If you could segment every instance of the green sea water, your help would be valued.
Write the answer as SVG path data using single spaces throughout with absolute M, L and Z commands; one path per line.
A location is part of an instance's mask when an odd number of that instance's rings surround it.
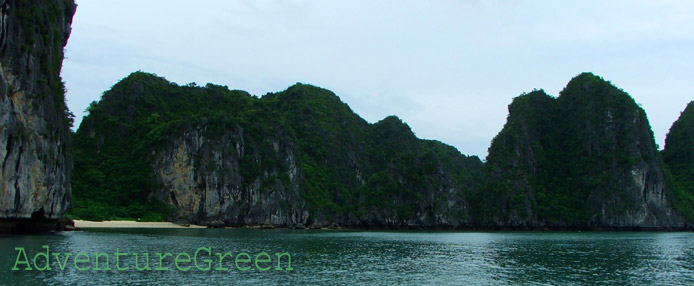
M 694 285 L 694 233 L 682 232 L 425 232 L 224 229 L 92 229 L 80 232 L 68 232 L 40 235 L 17 235 L 0 237 L 0 285 L 292 285 L 581 285 L 649 285 Z M 38 270 L 46 266 L 44 256 L 38 256 L 35 265 L 33 260 L 38 252 L 46 253 L 47 248 L 51 270 Z M 148 260 L 151 270 L 135 270 L 134 252 L 138 254 L 140 268 Z M 106 253 L 98 258 L 101 270 L 95 270 L 95 253 Z M 74 257 L 82 252 L 80 259 L 90 261 L 74 264 Z M 125 270 L 118 270 L 115 261 L 116 249 L 120 253 L 118 266 Z M 231 253 L 219 262 L 219 254 Z M 174 257 L 181 254 L 178 268 Z M 106 255 L 111 270 L 106 270 Z M 146 252 L 150 259 L 143 259 Z

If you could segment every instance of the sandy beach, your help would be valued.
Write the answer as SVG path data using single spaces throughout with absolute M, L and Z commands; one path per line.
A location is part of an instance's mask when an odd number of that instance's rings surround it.
M 195 225 L 191 225 L 187 226 L 175 224 L 170 222 L 148 222 L 126 221 L 96 221 L 74 220 L 75 227 L 80 228 L 205 228 L 205 226 Z

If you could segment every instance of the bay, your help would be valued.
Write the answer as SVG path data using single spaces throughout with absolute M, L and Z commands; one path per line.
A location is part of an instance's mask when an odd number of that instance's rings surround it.
M 623 284 L 694 285 L 694 233 L 688 232 L 470 232 L 287 230 L 230 229 L 91 229 L 80 232 L 65 232 L 41 235 L 17 235 L 0 237 L 0 285 L 223 285 L 249 284 L 264 285 L 485 285 L 513 284 L 526 285 L 606 285 Z M 150 270 L 140 271 L 135 269 L 133 253 L 149 254 Z M 94 253 L 108 253 L 110 270 L 94 270 Z M 45 265 L 45 258 L 39 257 L 35 266 L 32 260 L 36 254 L 45 250 L 49 248 L 51 270 L 39 271 L 35 267 Z M 179 266 L 191 268 L 188 272 L 178 269 L 175 259 L 176 254 L 185 253 L 193 260 L 197 250 L 200 269 L 195 266 L 195 261 L 185 262 L 185 254 Z M 90 259 L 90 263 L 77 263 L 91 269 L 79 271 L 74 262 L 75 255 L 83 251 Z M 17 265 L 18 270 L 11 270 L 16 263 L 24 260 L 17 248 L 24 248 L 32 270 L 26 271 L 26 263 Z M 129 270 L 116 270 L 115 255 L 116 249 L 129 255 L 120 257 L 121 265 Z M 234 259 L 240 253 L 247 253 L 251 261 L 245 261 L 246 256 L 241 256 L 240 268 L 250 268 L 244 271 L 235 268 Z M 173 254 L 162 259 L 161 270 L 154 270 L 160 266 L 156 253 Z M 57 262 L 55 255 L 71 253 L 68 260 Z M 221 267 L 215 252 L 232 254 L 223 258 Z M 277 254 L 288 253 L 290 257 L 283 256 L 278 266 Z M 210 271 L 204 271 L 206 258 L 210 260 Z M 104 269 L 105 256 L 99 262 Z M 256 266 L 270 269 L 261 272 Z M 229 270 L 216 270 L 218 266 Z

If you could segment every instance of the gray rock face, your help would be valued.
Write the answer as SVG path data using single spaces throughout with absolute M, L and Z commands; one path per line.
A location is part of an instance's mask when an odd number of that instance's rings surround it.
M 663 160 L 667 166 L 669 174 L 675 187 L 675 206 L 684 213 L 689 228 L 694 230 L 694 101 L 691 101 L 673 124 L 669 131 L 665 140 L 665 147 L 662 153 Z
M 105 213 L 109 207 L 91 197 L 112 197 L 105 202 L 120 203 L 111 212 L 123 211 L 133 204 L 162 201 L 173 210 L 170 220 L 213 226 L 246 225 L 313 227 L 338 226 L 387 228 L 446 228 L 450 227 L 533 228 L 683 228 L 684 224 L 681 214 L 673 209 L 673 195 L 662 166 L 645 113 L 627 94 L 594 75 L 584 74 L 572 80 L 558 99 L 539 91 L 519 97 L 510 105 L 508 123 L 493 141 L 486 164 L 440 142 L 418 139 L 405 123 L 392 115 L 372 125 L 360 118 L 332 92 L 308 85 L 297 84 L 284 91 L 257 98 L 245 93 L 209 84 L 205 87 L 179 86 L 153 75 L 136 71 L 104 94 L 100 103 L 94 103 L 75 136 L 76 148 L 78 170 L 72 184 L 78 190 L 76 211 L 98 203 Z
M 70 26 L 76 7 L 73 1 L 28 1 L 0 0 L 0 161 L 0 219 L 24 219 L 34 217 L 52 219 L 62 218 L 71 205 L 70 178 L 71 166 L 69 125 L 71 120 L 64 102 L 64 88 L 59 75 L 63 58 L 63 48 L 67 42 L 70 32 Z
M 453 147 L 434 141 L 418 139 L 405 123 L 393 116 L 371 125 L 358 116 L 332 92 L 309 85 L 297 84 L 284 91 L 257 98 L 247 93 L 209 84 L 204 87 L 178 86 L 154 75 L 137 72 L 125 78 L 104 94 L 101 101 L 93 104 L 75 136 L 76 172 L 72 182 L 76 192 L 76 212 L 88 217 L 91 206 L 102 213 L 127 213 L 132 204 L 162 202 L 173 211 L 166 219 L 213 226 L 236 225 L 255 225 L 301 227 L 351 226 L 362 227 L 453 227 L 472 225 L 464 195 L 480 185 L 482 162 L 476 157 L 464 156 Z M 99 202 L 98 197 L 110 197 Z
M 237 126 L 226 130 L 223 135 L 210 138 L 206 137 L 205 127 L 199 127 L 185 132 L 161 149 L 156 149 L 153 169 L 160 187 L 153 192 L 155 198 L 165 202 L 174 209 L 173 220 L 213 226 L 234 225 L 256 225 L 325 227 L 335 225 L 365 227 L 458 227 L 471 225 L 471 218 L 468 214 L 468 204 L 462 197 L 463 190 L 455 182 L 450 171 L 437 161 L 432 177 L 437 181 L 413 187 L 412 171 L 404 171 L 394 166 L 387 167 L 375 176 L 384 180 L 360 180 L 361 167 L 345 168 L 345 176 L 354 180 L 353 184 L 369 191 L 354 194 L 344 199 L 346 204 L 353 206 L 352 210 L 333 212 L 309 208 L 306 203 L 306 190 L 301 187 L 308 182 L 297 156 L 300 151 L 292 138 L 279 136 L 263 138 L 268 149 L 246 146 L 243 127 Z M 448 147 L 449 154 L 440 154 L 453 164 L 472 170 L 480 169 L 481 161 L 461 156 L 453 147 Z M 241 169 L 250 167 L 243 165 L 242 160 L 255 162 L 260 168 L 258 176 L 243 175 Z M 263 160 L 267 160 L 268 153 L 281 160 L 286 169 L 278 170 L 275 164 L 262 164 Z M 392 150 L 388 157 L 398 157 L 423 152 L 419 150 Z M 353 166 L 363 166 L 371 164 L 368 158 L 353 155 Z M 369 201 L 374 199 L 375 193 L 379 194 L 380 207 Z M 426 142 L 421 144 L 436 146 L 430 148 L 440 148 L 438 142 Z M 396 190 L 386 191 L 384 185 L 395 186 Z M 417 146 L 418 139 L 412 136 L 412 145 Z M 398 120 L 396 125 L 405 125 Z
M 304 210 L 305 202 L 299 192 L 299 183 L 300 171 L 298 167 L 295 147 L 290 144 L 286 145 L 277 138 L 272 138 L 274 150 L 280 158 L 284 158 L 287 166 L 286 177 L 290 179 L 285 183 L 278 179 L 277 169 L 263 170 L 259 176 L 249 181 L 244 181 L 244 177 L 240 174 L 240 160 L 245 156 L 249 156 L 251 160 L 263 160 L 257 153 L 247 153 L 250 148 L 246 148 L 242 128 L 238 127 L 234 130 L 227 130 L 223 136 L 212 139 L 206 138 L 204 130 L 198 129 L 186 132 L 179 138 L 170 143 L 155 155 L 154 168 L 157 181 L 163 186 L 153 193 L 156 198 L 169 204 L 174 208 L 173 220 L 210 225 L 277 225 L 292 226 L 298 224 L 306 224 L 309 212 Z
M 487 162 L 487 205 L 496 205 L 495 211 L 485 213 L 481 220 L 483 225 L 519 227 L 657 228 L 681 228 L 685 226 L 682 215 L 673 208 L 674 195 L 666 177 L 645 112 L 636 104 L 630 96 L 593 74 L 582 74 L 572 80 L 558 98 L 550 97 L 540 90 L 517 97 L 509 107 L 509 116 L 506 125 L 493 141 Z
M 681 215 L 674 211 L 672 202 L 673 194 L 664 173 L 664 167 L 660 161 L 649 124 L 642 110 L 636 109 L 628 115 L 627 122 L 635 127 L 629 134 L 628 138 L 618 138 L 619 126 L 615 125 L 609 125 L 603 129 L 603 136 L 621 144 L 597 152 L 625 152 L 629 158 L 629 164 L 620 167 L 617 162 L 611 162 L 605 167 L 607 173 L 611 175 L 603 184 L 607 185 L 611 181 L 620 183 L 621 188 L 613 190 L 606 186 L 600 186 L 599 191 L 592 191 L 588 198 L 590 202 L 595 202 L 590 223 L 594 225 L 605 226 L 625 227 L 636 226 L 649 228 L 666 227 L 682 227 L 683 219 Z

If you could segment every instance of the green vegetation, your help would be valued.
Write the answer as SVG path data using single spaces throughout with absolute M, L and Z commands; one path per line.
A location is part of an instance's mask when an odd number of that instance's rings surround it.
M 49 124 L 57 126 L 59 131 L 67 135 L 68 129 L 72 125 L 74 116 L 67 108 L 65 101 L 65 88 L 60 73 L 64 56 L 63 49 L 67 40 L 60 25 L 65 21 L 71 21 L 73 10 L 62 8 L 60 1 L 25 0 L 9 2 L 16 14 L 19 21 L 19 33 L 23 42 L 18 43 L 15 57 L 23 58 L 31 56 L 38 61 L 38 70 L 34 69 L 35 65 L 27 65 L 23 64 L 19 67 L 13 67 L 19 69 L 26 69 L 27 75 L 36 74 L 38 87 L 34 90 L 38 91 L 30 95 L 37 99 L 33 104 L 37 105 L 44 101 L 53 106 L 48 110 L 55 113 L 60 121 L 56 124 L 49 120 Z M 25 60 L 18 60 L 16 62 L 24 62 Z
M 274 145 L 295 149 L 300 169 L 299 188 L 308 209 L 332 219 L 345 218 L 348 214 L 397 213 L 400 219 L 408 219 L 419 211 L 433 212 L 437 207 L 434 199 L 427 208 L 419 206 L 426 202 L 425 195 L 451 188 L 476 189 L 480 182 L 481 161 L 476 157 L 466 157 L 453 148 L 438 142 L 417 139 L 408 126 L 396 117 L 389 117 L 373 125 L 362 119 L 329 90 L 299 83 L 284 91 L 257 98 L 241 91 L 231 91 L 224 87 L 209 84 L 204 87 L 176 85 L 154 75 L 136 71 L 104 94 L 101 101 L 92 103 L 79 129 L 73 137 L 74 170 L 72 180 L 75 207 L 71 216 L 87 219 L 137 218 L 144 219 L 165 219 L 170 211 L 164 204 L 152 198 L 152 193 L 159 188 L 153 169 L 153 157 L 190 130 L 204 129 L 206 138 L 213 140 L 242 129 L 246 155 L 240 158 L 238 173 L 246 189 L 248 183 L 259 181 L 262 189 L 272 189 L 277 179 L 285 188 L 289 186 L 287 161 Z M 213 169 L 221 167 L 210 164 L 206 168 Z
M 635 199 L 631 197 L 630 173 L 641 161 L 654 167 L 658 164 L 653 135 L 647 123 L 645 113 L 628 94 L 593 74 L 584 73 L 571 80 L 558 98 L 554 98 L 539 90 L 515 98 L 509 108 L 509 117 L 503 130 L 495 137 L 489 150 L 486 169 L 487 177 L 484 192 L 490 192 L 493 199 L 483 200 L 478 213 L 484 216 L 496 216 L 506 220 L 512 217 L 520 221 L 544 221 L 551 225 L 586 225 L 592 217 L 599 214 L 603 204 L 611 202 L 610 211 L 618 212 L 633 208 Z
M 692 101 L 681 114 L 678 120 L 674 122 L 666 138 L 665 147 L 662 153 L 663 159 L 667 166 L 676 196 L 675 205 L 680 211 L 684 213 L 689 223 L 694 222 L 694 101 Z
M 509 108 L 507 123 L 493 141 L 485 165 L 476 157 L 468 157 L 442 142 L 418 139 L 407 124 L 393 115 L 371 125 L 358 116 L 331 91 L 304 84 L 296 84 L 281 92 L 267 94 L 260 98 L 212 84 L 202 87 L 192 84 L 180 86 L 151 74 L 136 72 L 116 84 L 88 109 L 89 113 L 73 137 L 74 171 L 72 181 L 75 204 L 71 216 L 86 219 L 110 219 L 131 218 L 147 220 L 171 219 L 171 201 L 158 201 L 152 195 L 162 188 L 154 169 L 156 155 L 170 151 L 177 140 L 191 140 L 190 133 L 202 130 L 208 145 L 223 142 L 243 142 L 244 154 L 229 156 L 221 165 L 201 154 L 188 154 L 198 177 L 217 172 L 236 182 L 230 187 L 257 188 L 266 194 L 278 191 L 298 194 L 294 199 L 280 204 L 309 209 L 314 217 L 324 217 L 327 221 L 375 224 L 387 220 L 404 225 L 423 216 L 426 220 L 417 223 L 435 225 L 445 223 L 434 219 L 442 217 L 483 225 L 514 225 L 583 226 L 599 224 L 602 217 L 613 218 L 633 209 L 640 203 L 640 191 L 634 183 L 633 170 L 647 166 L 649 179 L 664 181 L 667 176 L 659 171 L 662 165 L 644 112 L 628 94 L 589 72 L 570 81 L 557 99 L 538 89 L 515 98 Z M 670 168 L 676 207 L 690 218 L 694 204 L 692 192 L 692 159 L 691 124 L 676 123 L 671 131 L 664 157 Z M 685 112 L 679 122 L 691 122 L 689 112 Z M 230 141 L 221 138 L 240 137 Z
M 143 73 L 135 73 L 129 77 L 129 82 L 118 84 L 105 94 L 102 104 L 94 102 L 88 107 L 89 116 L 85 118 L 80 128 L 73 137 L 73 152 L 74 166 L 72 180 L 72 186 L 75 206 L 70 215 L 76 218 L 97 220 L 125 218 L 156 220 L 162 220 L 167 213 L 162 203 L 149 199 L 150 191 L 157 186 L 153 176 L 150 145 L 161 144 L 168 136 L 187 124 L 201 120 L 200 116 L 193 114 L 179 114 L 171 111 L 178 106 L 185 106 L 180 94 L 173 93 L 169 83 L 162 79 L 155 79 Z M 129 101 L 128 96 L 145 90 L 150 91 L 156 90 L 172 100 L 166 104 L 160 103 L 161 98 L 148 93 Z M 87 134 L 99 132 L 99 137 Z

